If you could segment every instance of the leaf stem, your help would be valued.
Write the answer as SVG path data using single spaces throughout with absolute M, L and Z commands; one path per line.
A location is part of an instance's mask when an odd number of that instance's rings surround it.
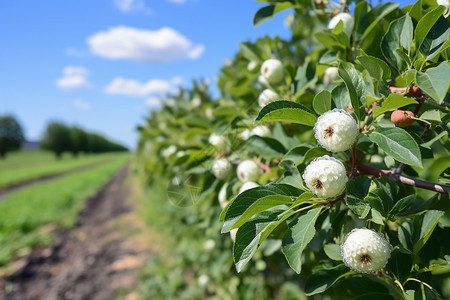
M 405 280 L 404 284 L 402 285 L 404 285 L 409 281 L 415 281 L 425 286 L 432 291 L 433 291 L 433 289 L 430 285 L 425 282 L 422 281 L 415 278 L 407 278 L 409 279 Z
M 400 288 L 402 292 L 404 297 L 406 298 L 406 294 L 402 285 L 397 279 L 396 281 L 395 279 L 394 284 Z
M 307 210 L 315 206 L 320 204 L 321 203 L 316 203 L 318 202 L 314 203 L 310 205 L 299 209 L 294 211 L 293 213 L 297 213 L 302 211 Z M 287 211 L 289 211 L 293 208 L 291 208 Z M 284 214 L 284 213 L 280 215 L 280 216 Z M 302 203 L 304 203 L 303 201 Z
M 379 177 L 386 176 L 395 181 L 397 181 L 407 185 L 416 186 L 416 187 L 430 190 L 442 193 L 450 193 L 450 186 L 442 185 L 421 180 L 401 175 L 389 170 L 381 170 L 361 163 L 357 161 L 358 169 L 368 174 L 376 175 L 374 176 Z

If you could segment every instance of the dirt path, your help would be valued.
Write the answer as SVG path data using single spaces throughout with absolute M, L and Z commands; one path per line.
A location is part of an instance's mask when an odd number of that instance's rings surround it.
M 103 160 L 67 170 L 59 172 L 25 180 L 5 186 L 0 188 L 0 200 L 5 196 L 11 192 L 17 191 L 24 188 L 28 187 L 32 185 L 39 184 L 51 180 L 61 177 L 65 175 L 69 175 L 78 172 L 84 171 L 106 163 L 111 161 L 113 159 L 103 159 Z
M 28 257 L 22 259 L 22 266 L 10 277 L 3 281 L 0 277 L 0 299 L 18 299 L 22 300 L 35 299 L 55 300 L 64 299 L 103 299 L 114 300 L 120 290 L 122 294 L 136 286 L 138 278 L 138 270 L 144 263 L 151 251 L 148 244 L 139 237 L 142 228 L 128 201 L 130 196 L 130 188 L 125 181 L 129 170 L 125 167 L 95 196 L 88 200 L 85 208 L 80 215 L 77 227 L 69 231 L 58 230 L 58 236 L 49 247 L 32 252 Z M 134 294 L 129 294 L 128 299 L 134 298 Z M 2 284 L 7 293 L 2 292 Z

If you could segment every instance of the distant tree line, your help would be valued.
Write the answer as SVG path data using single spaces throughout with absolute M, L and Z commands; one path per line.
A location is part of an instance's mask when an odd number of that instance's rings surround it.
M 96 133 L 88 132 L 79 127 L 75 126 L 70 127 L 60 122 L 50 122 L 47 125 L 41 141 L 41 148 L 53 152 L 57 157 L 61 157 L 62 153 L 69 152 L 75 156 L 82 152 L 87 153 L 96 153 L 116 151 L 128 151 L 128 149 L 122 145 L 115 143 Z M 11 115 L 0 116 L 0 158 L 5 158 L 7 153 L 13 151 L 20 149 L 25 139 L 22 127 L 15 117 Z
M 41 147 L 54 153 L 58 158 L 65 152 L 69 152 L 76 156 L 81 152 L 88 153 L 96 153 L 118 151 L 128 151 L 128 149 L 122 145 L 113 142 L 98 134 L 85 131 L 79 127 L 75 126 L 70 127 L 60 122 L 49 122 L 46 128 L 41 143 Z
M 0 116 L 0 158 L 2 159 L 6 157 L 7 152 L 14 151 L 20 149 L 21 145 L 25 140 L 22 128 L 18 121 L 14 117 L 10 115 L 6 115 L 4 116 Z

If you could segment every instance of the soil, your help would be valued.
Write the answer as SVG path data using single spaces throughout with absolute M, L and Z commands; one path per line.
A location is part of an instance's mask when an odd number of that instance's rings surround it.
M 58 299 L 91 299 L 95 300 L 106 299 L 110 300 L 116 298 L 118 293 L 128 299 L 137 299 L 137 294 L 128 292 L 136 287 L 139 277 L 139 269 L 146 261 L 151 251 L 149 245 L 142 236 L 142 228 L 129 200 L 132 191 L 126 181 L 129 169 L 125 167 L 93 197 L 87 200 L 85 209 L 81 212 L 77 226 L 71 230 L 55 229 L 57 236 L 49 247 L 36 250 L 14 263 L 16 269 L 12 275 L 5 279 L 0 278 L 0 299 L 22 300 L 41 299 L 49 300 Z

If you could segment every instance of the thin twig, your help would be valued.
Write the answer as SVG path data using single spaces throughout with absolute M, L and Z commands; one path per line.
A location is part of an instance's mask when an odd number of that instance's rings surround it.
M 344 191 L 344 193 L 338 197 L 334 199 L 329 201 L 330 208 L 336 203 L 344 199 L 345 199 L 346 195 L 346 191 Z
M 423 102 L 423 98 L 417 98 L 415 99 L 419 102 L 414 111 L 414 116 L 417 116 L 420 109 L 424 101 Z
M 270 170 L 270 166 L 267 165 L 259 161 L 257 161 L 257 163 L 261 169 L 262 169 L 266 172 L 269 172 Z
M 398 174 L 394 173 L 389 170 L 382 170 L 357 162 L 358 169 L 363 172 L 374 175 L 377 177 L 387 176 L 393 180 L 400 182 L 407 185 L 416 186 L 416 187 L 430 190 L 442 193 L 450 193 L 450 186 L 442 185 L 421 180 L 412 178 Z

